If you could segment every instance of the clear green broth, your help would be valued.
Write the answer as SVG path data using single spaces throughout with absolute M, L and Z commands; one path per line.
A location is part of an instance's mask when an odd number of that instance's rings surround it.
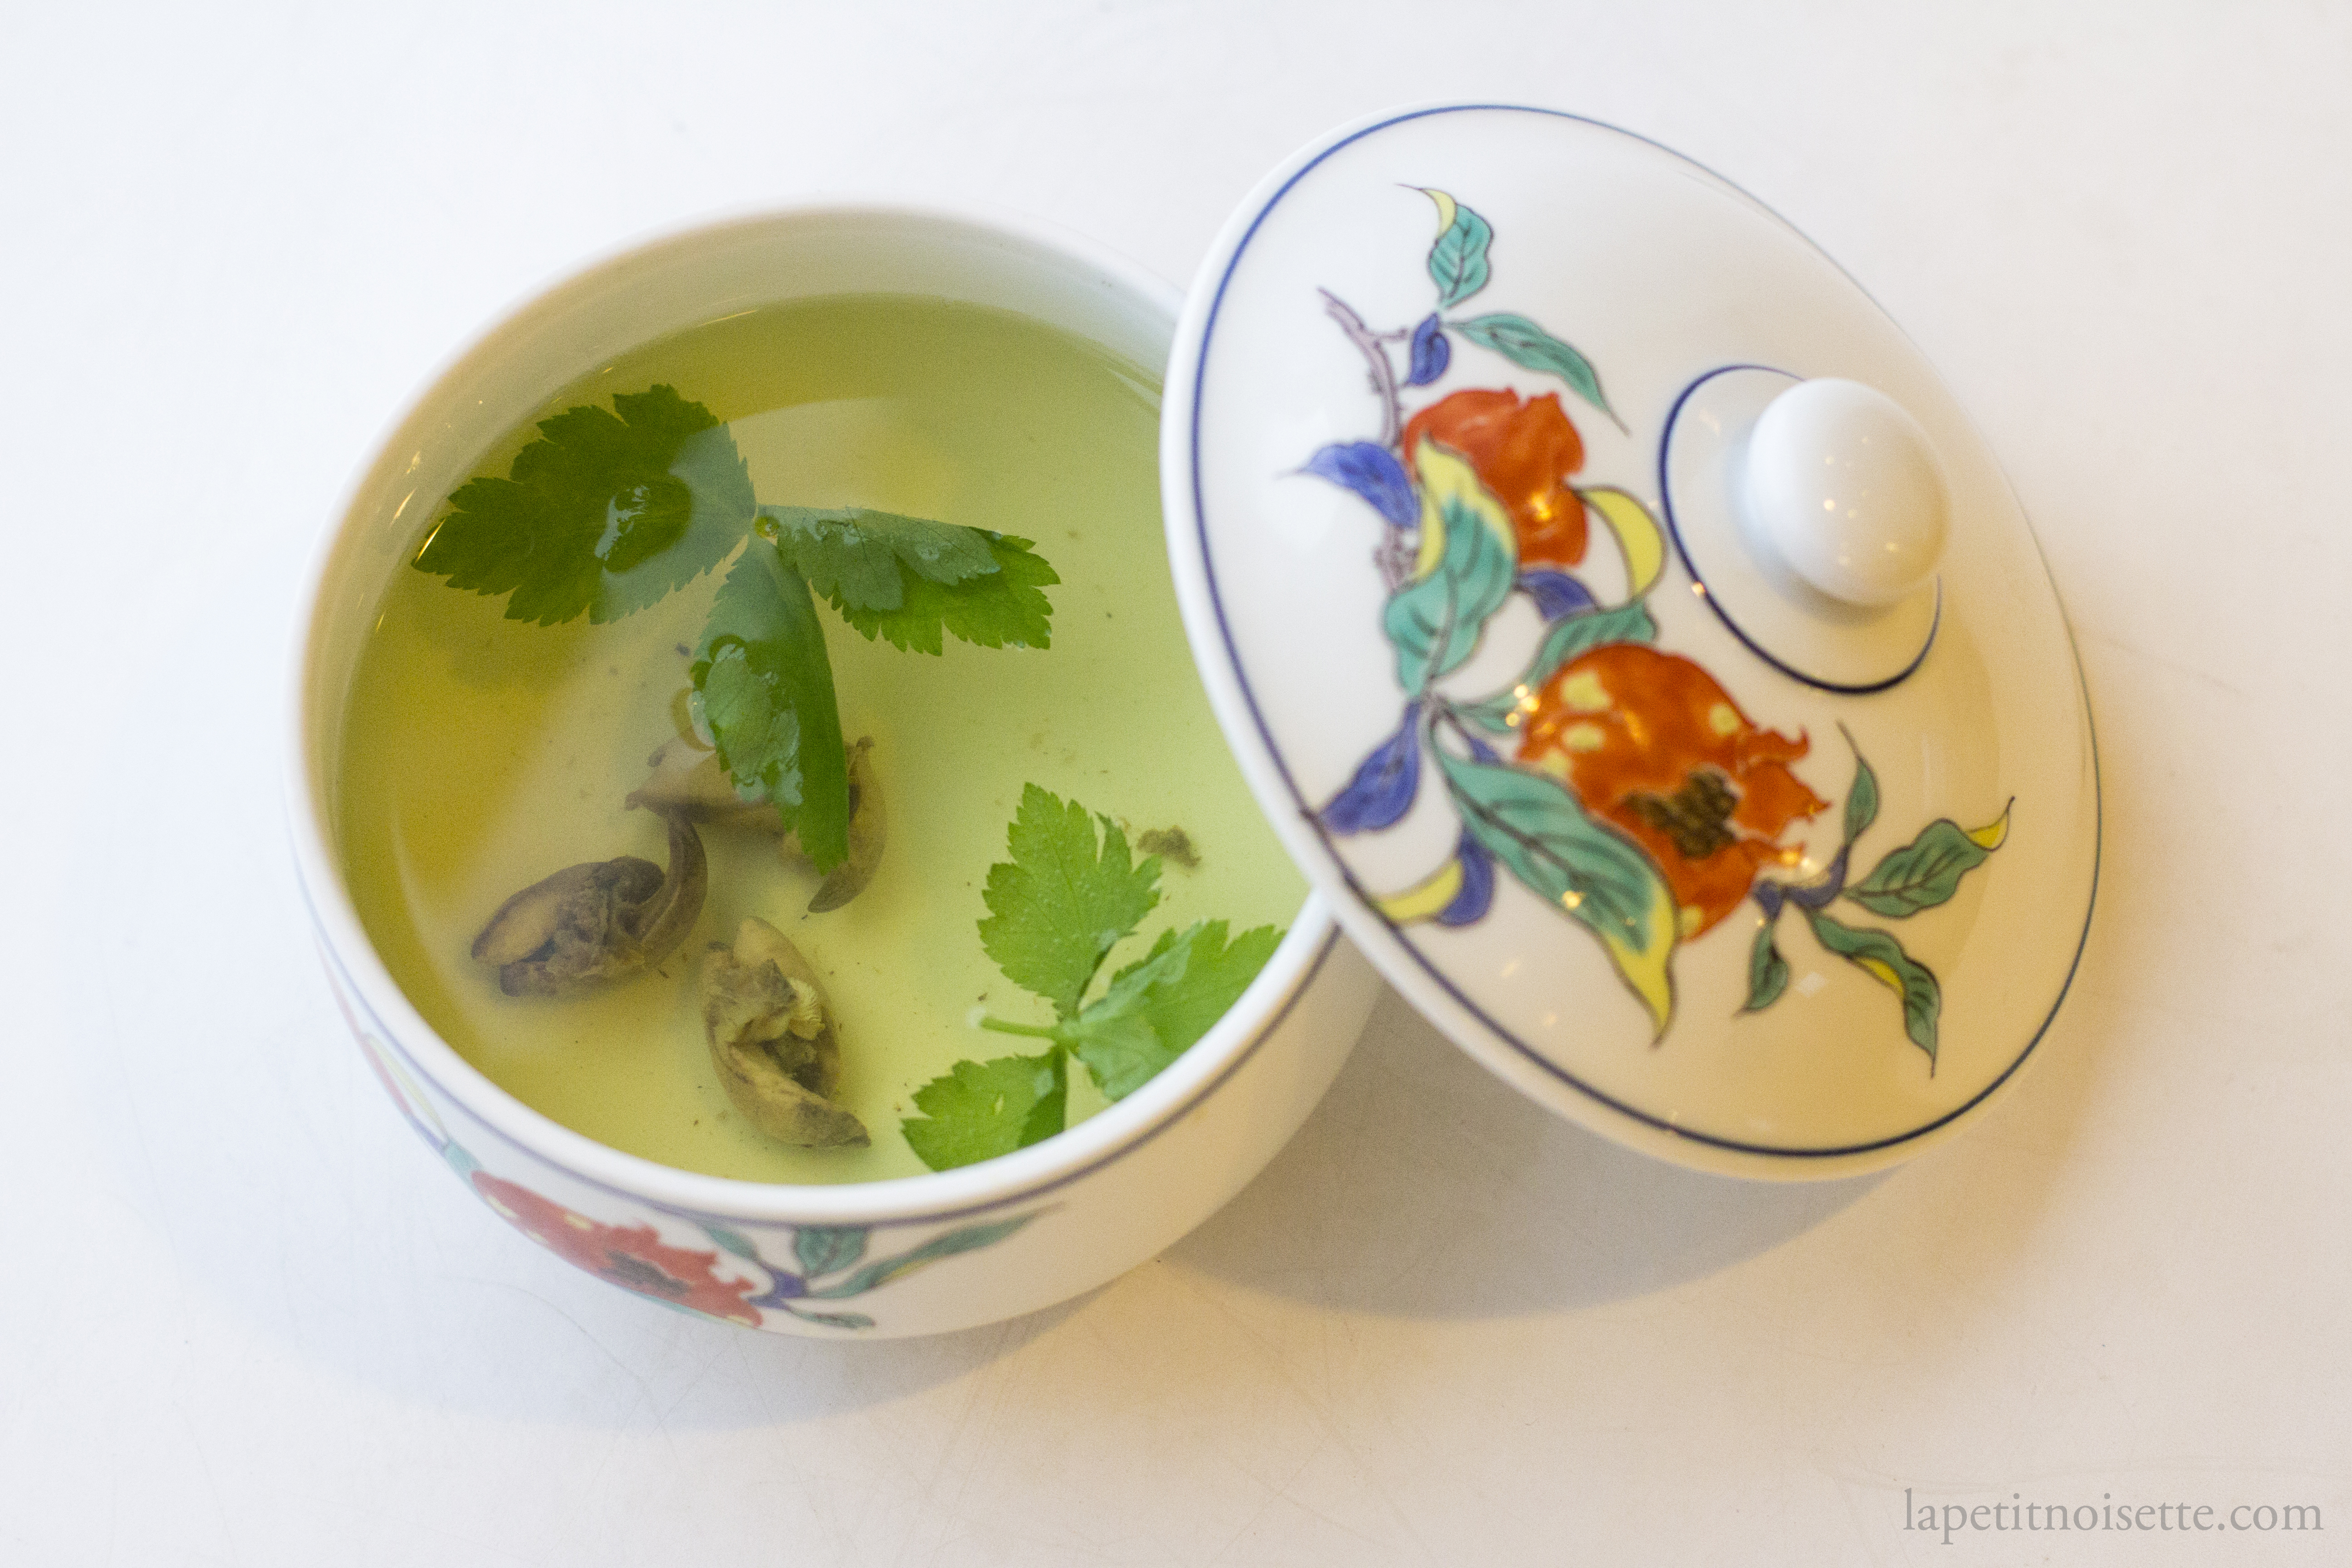
M 1047 1007 L 995 972 L 978 943 L 981 889 L 1027 782 L 1143 829 L 1182 826 L 1200 849 L 1200 868 L 1164 867 L 1162 903 L 1111 964 L 1139 957 L 1160 930 L 1202 919 L 1287 925 L 1305 888 L 1246 792 L 1201 691 L 1177 614 L 1160 536 L 1156 464 L 1159 388 L 1150 374 L 1067 335 L 1011 314 L 923 299 L 855 296 L 776 306 L 700 326 L 626 354 L 554 396 L 536 417 L 665 382 L 729 422 L 763 503 L 875 507 L 1029 538 L 1056 570 L 1051 649 L 983 649 L 951 641 L 938 658 L 868 642 L 822 609 L 846 736 L 870 736 L 888 812 L 888 847 L 874 881 L 842 910 L 805 915 L 816 873 L 780 860 L 772 838 L 741 830 L 706 829 L 711 892 L 689 941 L 655 973 L 574 1001 L 507 997 L 467 950 L 485 920 L 510 893 L 565 866 L 626 854 L 665 860 L 661 822 L 622 803 L 673 727 L 671 706 L 723 568 L 624 621 L 541 627 L 503 619 L 503 604 L 404 570 L 389 587 L 352 684 L 334 825 L 360 917 L 400 986 L 446 1040 L 502 1088 L 557 1121 L 614 1147 L 683 1169 L 770 1183 L 865 1182 L 923 1171 L 898 1129 L 914 1089 L 961 1058 L 1008 1055 L 1008 1039 L 972 1026 L 976 1006 L 1020 1021 L 1050 1022 Z M 868 1149 L 806 1152 L 766 1140 L 732 1110 L 712 1071 L 694 991 L 699 955 L 754 913 L 783 930 L 824 976 L 838 1021 L 845 1066 L 839 1098 L 874 1134 Z M 486 453 L 476 471 L 499 475 L 533 431 L 527 422 Z M 1073 1073 L 1072 1120 L 1099 1105 Z

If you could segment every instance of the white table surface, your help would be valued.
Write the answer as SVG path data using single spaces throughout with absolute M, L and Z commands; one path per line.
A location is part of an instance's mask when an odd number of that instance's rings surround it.
M 1723 7 L 1024 0 L 1019 5 L 33 6 L 0 19 L 0 513 L 5 543 L 5 1118 L 0 1118 L 0 1559 L 11 1563 L 489 1564 L 2294 1563 L 2352 1562 L 2351 813 L 2352 11 L 2315 4 Z M 950 193 L 1055 217 L 1184 280 L 1245 187 L 1308 136 L 1372 108 L 1442 97 L 1570 107 L 1654 135 L 1740 181 L 1823 244 L 1907 326 L 1984 426 L 2036 523 L 2077 630 L 2105 760 L 2106 871 L 2081 978 L 2025 1083 L 1969 1137 L 1881 1178 L 1801 1188 L 1702 1179 L 1618 1151 L 1526 1105 L 1391 999 L 1307 1131 L 1239 1200 L 1159 1260 L 1059 1310 L 930 1342 L 799 1343 L 655 1311 L 519 1239 L 435 1163 L 370 1080 L 318 973 L 279 828 L 280 692 L 296 581 L 348 476 L 398 406 L 463 337 L 582 257 L 646 227 L 714 209 L 839 189 Z M 1910 1504 L 2317 1506 L 2319 1532 L 1924 1531 L 1905 1528 Z M 1370 1268 L 1375 1236 L 1413 1262 Z

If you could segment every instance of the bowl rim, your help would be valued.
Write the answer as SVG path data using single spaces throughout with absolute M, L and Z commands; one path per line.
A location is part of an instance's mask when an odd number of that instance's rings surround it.
M 1158 315 L 1171 345 L 1182 295 L 1169 283 L 1125 255 L 1046 220 L 984 205 L 923 200 L 814 199 L 742 207 L 664 225 L 607 247 L 508 303 L 437 364 L 380 434 L 342 489 L 301 579 L 284 701 L 281 787 L 296 876 L 327 965 L 383 1027 L 385 1041 L 423 1080 L 496 1134 L 588 1184 L 658 1207 L 766 1223 L 910 1225 L 947 1220 L 1035 1198 L 1083 1177 L 1149 1142 L 1223 1087 L 1285 1019 L 1339 942 L 1338 926 L 1325 899 L 1310 889 L 1272 959 L 1216 1025 L 1143 1088 L 1063 1132 L 1012 1153 L 956 1169 L 863 1183 L 802 1184 L 765 1183 L 693 1173 L 615 1149 L 554 1121 L 499 1087 L 446 1042 L 392 979 L 352 906 L 320 807 L 330 783 L 313 780 L 309 760 L 320 751 L 310 720 L 329 612 L 328 587 L 368 568 L 359 557 L 360 506 L 414 428 L 430 420 L 466 373 L 595 292 L 670 256 L 735 236 L 879 221 L 1014 244 L 1045 264 L 1091 269 L 1132 304 Z

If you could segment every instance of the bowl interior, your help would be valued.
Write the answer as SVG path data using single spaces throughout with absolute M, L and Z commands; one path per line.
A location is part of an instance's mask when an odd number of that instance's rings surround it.
M 845 1194 L 1019 1178 L 1028 1166 L 1082 1160 L 1171 1112 L 1188 1085 L 1248 1040 L 1252 1016 L 1290 986 L 1329 930 L 1318 903 L 1303 910 L 1282 950 L 1229 1016 L 1152 1084 L 1055 1139 L 978 1167 L 861 1185 L 781 1188 L 684 1173 L 614 1152 L 545 1120 L 472 1069 L 404 1003 L 353 914 L 335 843 L 336 782 L 345 700 L 382 595 L 443 498 L 469 474 L 485 448 L 568 384 L 614 355 L 671 333 L 766 304 L 839 294 L 913 294 L 1013 311 L 1090 341 L 1129 362 L 1157 368 L 1166 361 L 1178 301 L 1172 289 L 1143 271 L 1055 233 L 961 215 L 904 208 L 825 207 L 730 220 L 656 240 L 614 256 L 538 297 L 464 352 L 420 398 L 358 481 L 318 570 L 296 689 L 293 808 L 297 853 L 326 938 L 354 983 L 439 1084 L 507 1131 L 576 1163 L 595 1163 L 627 1186 L 693 1187 L 695 1200 L 712 1205 L 724 1189 L 805 1194 L 804 1209 L 859 1202 Z

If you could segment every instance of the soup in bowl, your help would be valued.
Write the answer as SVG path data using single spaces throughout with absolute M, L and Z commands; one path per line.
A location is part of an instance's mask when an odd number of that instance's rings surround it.
M 297 854 L 331 978 L 368 1060 L 407 1118 L 492 1210 L 571 1261 L 641 1295 L 751 1327 L 864 1336 L 937 1332 L 1034 1310 L 1097 1285 L 1170 1245 L 1255 1175 L 1314 1106 L 1359 1033 L 1377 986 L 1264 824 L 1218 731 L 1182 637 L 1159 522 L 1158 390 L 1178 300 L 1150 275 L 1067 237 L 1002 219 L 905 207 L 824 207 L 758 215 L 662 237 L 601 262 L 515 311 L 436 379 L 362 474 L 314 574 L 296 680 L 289 797 Z

